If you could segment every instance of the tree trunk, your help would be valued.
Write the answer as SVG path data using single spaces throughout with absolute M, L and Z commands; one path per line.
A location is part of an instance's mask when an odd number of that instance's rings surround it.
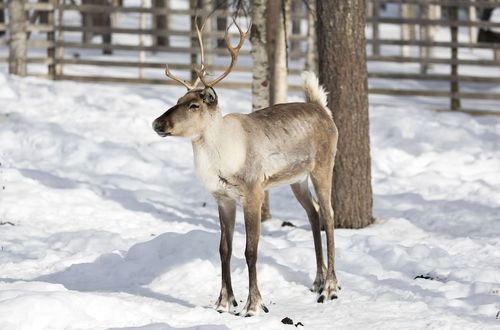
M 267 0 L 254 0 L 252 10 L 252 25 L 250 39 L 252 46 L 251 52 L 253 65 L 252 66 L 252 112 L 269 106 L 269 67 L 268 56 L 266 46 L 266 4 Z
M 308 27 L 307 34 L 307 48 L 305 69 L 308 71 L 314 72 L 317 76 L 318 72 L 318 52 L 317 45 L 316 22 L 316 0 L 307 0 L 308 2 L 307 27 Z
M 9 0 L 8 5 L 10 37 L 9 50 L 9 73 L 24 76 L 27 74 L 27 66 L 26 62 L 27 50 L 27 20 L 26 13 L 24 9 L 24 0 Z
M 206 21 L 203 32 L 203 44 L 205 49 L 213 50 L 216 38 L 208 35 L 213 32 L 212 25 L 213 20 L 211 16 L 207 16 L 213 11 L 213 5 L 211 0 L 201 0 L 200 5 L 200 9 L 206 13 L 202 15 L 205 17 L 199 17 L 200 23 L 199 21 L 200 26 L 206 18 Z M 214 56 L 211 54 L 205 54 L 205 61 L 207 66 L 211 66 L 213 64 Z
M 339 140 L 333 176 L 333 187 L 332 202 L 335 213 L 335 227 L 340 228 L 361 228 L 373 223 L 372 209 L 371 166 L 369 132 L 367 70 L 366 64 L 365 15 L 364 0 L 347 0 L 327 1 L 317 0 L 317 26 L 319 61 L 319 77 L 321 82 L 330 93 L 328 97 L 328 103 L 339 131 Z
M 267 5 L 268 0 L 254 0 L 252 8 L 252 25 L 250 37 L 252 48 L 251 52 L 253 65 L 252 66 L 252 112 L 270 106 L 269 72 L 269 67 L 268 54 L 266 45 L 267 31 L 266 23 Z M 269 203 L 269 195 L 267 191 L 261 211 L 261 220 L 264 221 L 271 218 Z
M 5 18 L 4 9 L 2 9 L 4 8 L 0 9 L 0 24 L 4 24 L 5 22 Z M 0 36 L 3 36 L 5 33 L 5 31 L 0 31 Z M 1 0 L 0 0 L 0 4 L 1 4 L 5 1 Z
M 97 12 L 81 12 L 82 18 L 82 27 L 100 27 L 107 28 L 107 31 L 96 33 L 102 35 L 102 43 L 105 47 L 103 49 L 103 54 L 110 55 L 112 54 L 111 43 L 112 38 L 111 29 L 111 16 L 110 12 L 105 12 L 101 13 Z M 94 5 L 107 6 L 111 7 L 112 5 L 109 0 L 82 0 L 82 5 Z M 88 31 L 84 31 L 82 37 L 82 43 L 91 43 L 94 33 Z
M 161 15 L 155 14 L 153 17 L 153 25 L 155 29 L 161 30 L 165 30 L 169 27 L 167 11 L 169 10 L 169 0 L 153 0 L 152 5 L 155 8 L 161 8 L 165 10 L 165 14 L 159 14 Z M 154 38 L 154 42 L 155 46 L 169 46 L 169 39 L 167 34 L 162 35 L 156 35 Z
M 227 26 L 227 18 L 225 17 L 217 17 L 216 22 L 216 27 L 217 31 L 221 31 L 223 32 L 226 30 Z M 222 10 L 228 10 L 228 0 L 216 0 L 215 3 L 215 9 Z M 217 48 L 224 48 L 225 46 L 224 39 L 222 38 L 218 38 L 217 41 Z
M 457 110 L 461 107 L 460 100 L 457 94 L 459 93 L 458 71 L 458 65 L 455 63 L 451 65 L 451 77 L 456 78 L 450 81 L 450 87 L 451 97 L 450 104 L 451 110 Z M 458 22 L 458 7 L 452 6 L 448 8 L 449 21 L 453 22 Z M 453 43 L 458 43 L 458 26 L 450 26 L 451 42 Z M 451 61 L 457 61 L 458 59 L 458 48 L 455 46 L 451 48 Z
M 301 18 L 296 18 L 293 16 L 299 16 L 303 14 L 304 0 L 291 0 L 291 14 L 289 17 L 292 23 L 292 35 L 301 35 Z M 293 59 L 301 59 L 302 56 L 301 51 L 301 42 L 298 40 L 292 40 L 290 43 L 290 57 Z
M 283 14 L 286 13 L 289 0 L 270 0 L 268 4 L 267 26 L 268 32 L 268 46 L 270 69 L 270 104 L 273 105 L 279 103 L 287 103 L 287 98 L 288 87 L 287 80 L 287 60 L 286 29 L 284 23 L 286 19 Z
M 196 16 L 191 14 L 190 19 L 190 28 L 192 35 L 190 39 L 190 46 L 192 52 L 190 55 L 190 63 L 193 68 L 198 66 L 198 57 L 196 53 L 194 51 L 198 46 L 198 40 L 196 36 L 195 35 L 196 31 L 195 27 L 196 21 Z M 198 7 L 198 0 L 189 0 L 189 6 L 191 10 L 195 11 Z M 191 69 L 191 79 L 190 77 L 191 83 L 195 81 L 197 77 L 197 72 L 193 69 Z
M 401 27 L 401 39 L 404 40 L 411 41 L 415 40 L 415 26 L 411 24 L 402 24 Z M 415 18 L 416 10 L 414 5 L 410 4 L 402 3 L 400 6 L 400 14 L 402 19 L 409 18 Z M 401 48 L 401 55 L 405 57 L 411 56 L 410 46 L 404 44 Z

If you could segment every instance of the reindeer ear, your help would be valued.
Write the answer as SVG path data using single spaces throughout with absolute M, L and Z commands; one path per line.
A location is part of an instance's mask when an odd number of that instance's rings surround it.
M 217 104 L 218 100 L 217 96 L 214 89 L 211 87 L 207 87 L 209 88 L 206 88 L 202 91 L 201 96 L 202 98 L 204 103 L 210 106 L 215 105 Z

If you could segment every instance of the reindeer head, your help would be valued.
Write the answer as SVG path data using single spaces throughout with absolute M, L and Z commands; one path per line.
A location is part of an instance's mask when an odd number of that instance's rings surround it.
M 169 136 L 193 137 L 200 136 L 203 132 L 218 115 L 219 111 L 217 105 L 218 101 L 217 96 L 213 87 L 230 73 L 236 64 L 239 52 L 250 29 L 251 24 L 246 32 L 244 33 L 233 17 L 233 21 L 239 32 L 240 36 L 240 40 L 236 48 L 230 45 L 228 34 L 229 28 L 226 30 L 224 38 L 225 44 L 231 55 L 231 62 L 229 66 L 222 75 L 210 82 L 206 80 L 206 66 L 204 62 L 204 51 L 202 39 L 202 31 L 206 23 L 206 19 L 200 29 L 196 23 L 196 29 L 200 46 L 201 60 L 201 65 L 199 69 L 194 69 L 197 73 L 198 77 L 194 83 L 190 84 L 175 76 L 171 73 L 167 64 L 165 72 L 167 76 L 183 85 L 188 89 L 187 93 L 178 100 L 177 104 L 168 110 L 153 122 L 153 130 L 162 137 Z M 201 81 L 205 88 L 196 88 Z

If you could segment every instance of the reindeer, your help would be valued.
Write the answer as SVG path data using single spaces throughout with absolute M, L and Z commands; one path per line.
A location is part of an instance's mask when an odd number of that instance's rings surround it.
M 313 73 L 303 72 L 304 88 L 307 102 L 279 104 L 247 114 L 231 113 L 223 116 L 218 107 L 218 97 L 213 87 L 228 75 L 236 64 L 238 55 L 250 28 L 245 33 L 233 18 L 234 23 L 239 32 L 239 44 L 233 48 L 228 39 L 228 28 L 223 39 L 231 56 L 231 63 L 222 75 L 211 81 L 207 81 L 201 32 L 204 28 L 196 26 L 201 53 L 201 67 L 196 70 L 198 77 L 192 85 L 173 75 L 166 66 L 166 75 L 185 86 L 188 91 L 175 105 L 155 120 L 152 125 L 155 132 L 162 137 L 175 136 L 189 138 L 192 142 L 196 173 L 217 202 L 221 227 L 220 254 L 222 269 L 222 286 L 215 308 L 220 312 L 228 311 L 237 304 L 232 290 L 230 264 L 236 207 L 237 203 L 243 207 L 246 236 L 245 254 L 249 276 L 249 292 L 246 304 L 238 315 L 253 316 L 262 310 L 267 313 L 268 309 L 263 303 L 257 283 L 256 264 L 261 222 L 261 207 L 266 189 L 279 185 L 290 184 L 295 196 L 306 212 L 312 229 L 315 248 L 317 271 L 311 290 L 318 293 L 318 302 L 335 299 L 340 288 L 334 270 L 334 213 L 331 204 L 332 174 L 338 139 L 338 132 L 327 104 L 326 93 Z M 320 226 L 324 224 L 327 240 L 327 269 L 324 265 Z M 312 182 L 319 201 L 314 200 L 308 187 L 308 177 Z M 197 87 L 201 81 L 205 87 Z

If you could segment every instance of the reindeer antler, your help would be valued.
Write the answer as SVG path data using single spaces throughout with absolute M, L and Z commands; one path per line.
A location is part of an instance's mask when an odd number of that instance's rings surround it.
M 229 66 L 223 74 L 219 77 L 211 82 L 207 82 L 205 79 L 206 69 L 205 63 L 203 61 L 203 47 L 200 35 L 199 37 L 200 45 L 202 52 L 202 63 L 200 69 L 195 69 L 198 75 L 198 77 L 204 85 L 206 87 L 212 87 L 226 77 L 232 70 L 236 64 L 239 53 L 239 51 L 243 45 L 245 40 L 248 35 L 251 28 L 252 23 L 250 23 L 248 28 L 246 32 L 243 31 L 236 21 L 234 17 L 232 17 L 233 22 L 237 28 L 239 32 L 240 36 L 240 41 L 236 47 L 232 47 L 229 40 L 228 34 L 230 26 L 226 29 L 224 37 L 224 41 L 229 52 L 231 56 L 231 62 Z
M 202 32 L 207 21 L 208 17 L 203 21 L 201 28 L 199 27 L 198 22 L 198 15 L 195 18 L 195 26 L 200 46 L 201 54 L 201 63 L 202 77 L 205 73 L 204 58 L 204 51 L 202 39 Z M 165 72 L 166 76 L 180 83 L 185 86 L 189 91 L 197 87 L 201 80 L 200 77 L 200 73 L 195 69 L 198 74 L 198 78 L 196 80 L 193 84 L 189 84 L 189 83 L 173 75 L 170 71 L 167 63 L 166 65 Z
M 189 90 L 196 88 L 201 81 L 205 87 L 212 87 L 226 77 L 232 70 L 236 64 L 239 53 L 239 51 L 248 35 L 252 24 L 250 23 L 246 32 L 243 31 L 236 21 L 234 17 L 232 19 L 240 34 L 240 41 L 236 47 L 232 47 L 230 43 L 228 34 L 230 26 L 225 30 L 224 41 L 231 56 L 231 62 L 229 66 L 223 74 L 215 80 L 208 82 L 205 80 L 206 70 L 202 32 L 207 21 L 208 17 L 206 17 L 200 29 L 197 20 L 197 15 L 194 21 L 200 47 L 201 64 L 199 69 L 194 68 L 198 75 L 198 77 L 195 82 L 191 84 L 173 75 L 170 71 L 167 64 L 165 71 L 166 76 L 182 84 Z

